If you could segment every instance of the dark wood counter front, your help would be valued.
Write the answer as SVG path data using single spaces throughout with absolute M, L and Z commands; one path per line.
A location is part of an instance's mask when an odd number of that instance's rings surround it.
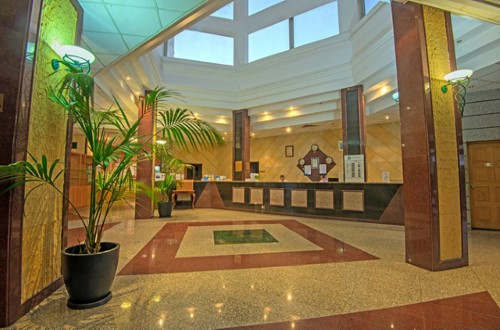
M 264 213 L 288 214 L 326 218 L 340 218 L 391 224 L 404 224 L 402 192 L 403 184 L 379 183 L 325 183 L 269 182 L 217 181 L 198 181 L 194 183 L 197 198 L 196 207 L 222 208 Z

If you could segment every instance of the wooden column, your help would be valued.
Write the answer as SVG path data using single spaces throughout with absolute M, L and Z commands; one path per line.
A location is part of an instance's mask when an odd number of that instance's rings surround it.
M 142 109 L 141 101 L 139 102 L 138 109 L 138 115 L 143 117 L 138 128 L 138 142 L 143 144 L 152 142 L 148 140 L 151 135 L 155 135 L 156 131 L 156 111 L 145 111 L 149 109 Z M 154 213 L 154 208 L 153 201 L 146 194 L 139 192 L 136 193 L 135 212 L 135 219 L 149 219 L 153 217 Z M 143 184 L 149 187 L 153 187 L 154 183 L 154 169 L 155 159 L 138 162 L 137 166 L 136 177 L 136 182 Z M 145 91 L 146 95 L 149 91 Z
M 461 132 L 461 119 L 453 97 L 452 93 L 442 93 L 440 87 L 445 83 L 443 76 L 447 73 L 456 69 L 455 57 L 450 14 L 439 9 L 408 2 L 404 4 L 392 1 L 392 9 L 398 81 L 403 166 L 406 256 L 407 262 L 429 270 L 440 270 L 464 266 L 468 264 L 464 183 L 463 148 Z
M 233 146 L 232 150 L 233 154 L 232 169 L 232 180 L 243 181 L 250 177 L 250 121 L 247 108 L 246 109 L 233 111 Z

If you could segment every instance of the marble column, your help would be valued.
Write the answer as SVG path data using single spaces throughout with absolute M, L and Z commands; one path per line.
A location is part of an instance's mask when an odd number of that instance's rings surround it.
M 147 144 L 150 136 L 155 135 L 156 129 L 156 111 L 146 111 L 144 114 L 144 110 L 142 107 L 141 102 L 139 102 L 138 111 L 138 116 L 144 116 L 138 127 L 138 142 L 142 144 Z M 149 219 L 153 217 L 154 213 L 154 207 L 152 199 L 142 192 L 136 192 L 135 209 L 135 219 Z M 136 182 L 150 187 L 154 187 L 154 169 L 155 159 L 151 159 L 142 161 L 137 163 Z
M 233 146 L 232 151 L 233 155 L 232 168 L 232 179 L 238 181 L 243 181 L 250 177 L 250 121 L 247 108 L 246 109 L 233 111 Z
M 408 263 L 430 270 L 442 270 L 468 265 L 463 149 L 460 114 L 455 103 L 452 93 L 443 93 L 440 88 L 445 83 L 443 76 L 447 73 L 456 69 L 456 64 L 450 14 L 442 10 L 410 2 L 402 3 L 392 1 L 392 9 L 398 82 L 403 166 L 406 257 Z

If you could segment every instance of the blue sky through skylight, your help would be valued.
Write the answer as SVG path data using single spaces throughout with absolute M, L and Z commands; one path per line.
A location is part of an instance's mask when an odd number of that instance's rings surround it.
M 275 5 L 283 1 L 284 0 L 248 0 L 248 14 L 249 16 Z

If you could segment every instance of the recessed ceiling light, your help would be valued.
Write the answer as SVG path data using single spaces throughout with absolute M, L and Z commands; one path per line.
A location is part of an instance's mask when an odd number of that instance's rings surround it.
M 291 132 L 291 128 L 289 127 L 287 127 L 286 130 L 287 133 L 290 133 Z
M 128 81 L 131 79 L 130 76 L 127 76 L 126 79 Z
M 387 120 L 390 118 L 387 114 L 385 117 L 386 121 Z

